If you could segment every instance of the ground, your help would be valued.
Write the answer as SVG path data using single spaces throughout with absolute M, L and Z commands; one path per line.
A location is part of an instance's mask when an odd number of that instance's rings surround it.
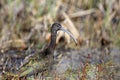
M 90 0 L 34 0 L 36 1 L 30 0 L 0 0 L 0 79 L 16 80 L 20 79 L 25 80 L 33 79 L 62 80 L 92 80 L 119 80 L 120 74 L 120 36 L 120 7 L 120 0 Z M 33 58 L 27 65 L 23 66 L 19 69 L 22 64 L 26 61 L 30 59 L 26 57 L 32 54 L 39 53 L 39 51 L 49 44 L 50 40 L 50 33 L 51 25 L 56 22 L 60 23 L 65 29 L 71 32 L 78 42 L 77 45 L 74 42 L 68 35 L 64 33 L 59 31 L 57 36 L 55 52 L 54 53 L 54 60 L 53 65 L 48 65 L 50 58 L 47 56 L 45 59 L 41 58 Z

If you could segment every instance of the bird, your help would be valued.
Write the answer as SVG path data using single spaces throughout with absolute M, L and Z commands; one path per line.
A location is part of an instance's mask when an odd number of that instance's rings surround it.
M 40 53 L 44 53 L 42 54 L 46 55 L 54 53 L 55 46 L 56 42 L 57 35 L 57 31 L 61 30 L 62 31 L 67 33 L 75 42 L 77 45 L 77 41 L 71 33 L 65 29 L 58 23 L 54 23 L 53 25 L 52 23 L 51 32 L 51 39 L 50 44 Z
M 46 66 L 49 67 L 54 64 L 52 64 L 54 60 L 54 52 L 56 43 L 57 33 L 59 30 L 60 30 L 67 33 L 75 42 L 77 45 L 77 41 L 72 34 L 73 33 L 71 33 L 62 27 L 61 24 L 57 23 L 53 23 L 51 27 L 51 40 L 48 46 L 47 46 L 39 51 L 38 53 L 27 56 L 23 63 L 20 67 L 19 70 L 19 72 L 22 72 L 20 70 L 22 70 L 24 72 L 19 74 L 21 75 L 19 76 L 24 76 L 31 72 L 40 71 L 45 69 L 46 70 L 47 69 Z M 30 60 L 32 60 L 33 67 L 30 67 L 31 65 L 31 63 L 29 67 L 28 68 L 28 65 L 26 69 L 23 68 L 24 65 L 29 64 Z M 40 61 L 34 62 L 35 57 L 39 57 L 40 59 Z

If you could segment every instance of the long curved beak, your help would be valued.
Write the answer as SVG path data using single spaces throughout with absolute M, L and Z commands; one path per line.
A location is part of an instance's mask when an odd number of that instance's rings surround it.
M 67 33 L 75 42 L 77 45 L 77 41 L 72 34 L 73 33 L 71 33 L 62 27 L 59 29 Z

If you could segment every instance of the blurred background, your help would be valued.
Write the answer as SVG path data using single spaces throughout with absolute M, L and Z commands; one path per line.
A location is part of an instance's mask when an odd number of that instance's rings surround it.
M 51 25 L 55 22 L 57 22 L 61 24 L 66 30 L 70 31 L 77 40 L 78 42 L 77 46 L 76 46 L 74 41 L 66 34 L 60 31 L 58 33 L 56 44 L 57 44 L 56 48 L 62 50 L 67 49 L 70 53 L 77 53 L 71 50 L 78 51 L 76 52 L 81 55 L 78 56 L 84 55 L 87 57 L 86 58 L 90 56 L 89 53 L 96 53 L 96 55 L 92 57 L 98 58 L 99 51 L 94 50 L 96 51 L 91 52 L 91 50 L 86 50 L 81 52 L 78 50 L 87 48 L 96 49 L 94 48 L 104 49 L 105 47 L 105 51 L 101 52 L 100 53 L 102 53 L 101 60 L 104 58 L 103 63 L 101 64 L 97 63 L 97 65 L 92 65 L 85 62 L 83 69 L 80 74 L 78 71 L 77 75 L 83 74 L 83 76 L 81 76 L 81 80 L 84 80 L 84 78 L 87 73 L 88 68 L 93 73 L 95 69 L 92 68 L 97 68 L 98 70 L 98 77 L 101 73 L 103 77 L 104 76 L 103 79 L 105 79 L 104 77 L 107 76 L 106 79 L 112 80 L 116 78 L 112 76 L 115 75 L 119 76 L 119 71 L 117 75 L 116 72 L 120 68 L 118 64 L 117 69 L 111 69 L 111 64 L 114 68 L 115 67 L 114 62 L 113 62 L 110 62 L 111 58 L 114 61 L 115 57 L 116 58 L 115 62 L 119 63 L 120 60 L 118 56 L 119 56 L 120 38 L 120 0 L 0 0 L 0 52 L 0 56 L 4 57 L 2 53 L 12 53 L 16 54 L 17 53 L 13 51 L 15 50 L 20 51 L 28 50 L 32 48 L 33 47 L 37 49 L 40 49 L 45 45 L 50 42 L 50 33 Z M 113 48 L 116 50 L 112 51 L 109 53 L 109 48 Z M 75 80 L 80 80 L 78 75 L 78 79 L 75 78 Z M 72 58 L 76 58 L 77 54 L 74 54 L 76 55 Z M 106 59 L 108 60 L 108 62 L 104 63 Z M 101 70 L 105 69 L 105 73 Z M 96 80 L 93 78 L 91 78 L 91 80 Z M 116 80 L 119 78 L 117 76 Z M 0 62 L 2 62 L 1 58 Z M 63 60 L 64 62 L 67 60 Z M 109 56 L 107 55 L 112 54 Z M 111 72 L 108 71 L 111 70 Z M 113 55 L 112 57 L 110 56 Z M 76 64 L 78 63 L 77 61 Z M 95 78 L 94 74 L 93 75 Z
M 0 0 L 0 48 L 5 49 L 13 48 L 22 49 L 26 48 L 27 46 L 34 45 L 40 48 L 44 43 L 49 42 L 50 38 L 50 29 L 51 25 L 55 22 L 58 22 L 73 34 L 74 36 L 78 41 L 80 48 L 84 46 L 87 47 L 98 47 L 105 46 L 109 44 L 113 44 L 110 46 L 120 46 L 120 1 L 118 0 L 110 0 L 112 1 L 106 0 L 57 0 L 59 1 L 53 0 L 34 0 L 36 1 L 30 0 Z M 68 35 L 65 35 L 68 37 L 64 37 L 62 31 L 58 33 L 57 43 L 62 42 L 64 42 L 64 44 L 68 44 L 71 46 L 72 43 L 73 48 L 75 47 L 72 40 L 71 42 L 70 39 Z

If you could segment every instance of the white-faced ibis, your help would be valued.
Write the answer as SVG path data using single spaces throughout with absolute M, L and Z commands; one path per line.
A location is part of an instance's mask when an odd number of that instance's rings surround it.
M 75 42 L 77 45 L 77 41 L 71 33 L 63 28 L 59 23 L 54 23 L 53 25 L 52 23 L 51 32 L 51 40 L 49 46 L 46 47 L 42 52 L 42 53 L 46 55 L 49 54 L 54 53 L 55 45 L 56 43 L 57 31 L 61 30 L 65 32 L 69 35 L 70 35 L 70 36 Z
M 45 69 L 45 67 L 50 67 L 51 63 L 53 63 L 53 56 L 55 55 L 53 55 L 55 47 L 57 34 L 57 31 L 61 30 L 65 32 L 69 35 L 70 35 L 70 36 L 75 42 L 76 43 L 78 42 L 76 40 L 71 33 L 63 28 L 59 23 L 54 23 L 53 25 L 52 23 L 51 32 L 51 40 L 48 46 L 44 48 L 38 53 L 37 52 L 37 56 L 36 54 L 29 57 L 26 58 L 28 58 L 32 57 L 33 58 L 35 56 L 41 58 L 40 61 L 34 62 L 32 63 L 34 64 L 29 64 L 28 62 L 32 60 L 26 59 L 25 62 L 24 61 L 22 65 L 21 68 L 25 66 L 22 66 L 27 64 L 26 63 L 30 65 L 30 66 L 33 65 L 33 67 L 30 67 L 29 71 L 28 68 L 26 68 L 27 70 L 24 71 L 26 72 L 22 71 L 24 72 L 20 75 L 22 76 L 26 75 L 28 72 L 28 75 L 30 71 L 31 72 L 38 70 L 37 71 L 41 70 L 40 71 Z

